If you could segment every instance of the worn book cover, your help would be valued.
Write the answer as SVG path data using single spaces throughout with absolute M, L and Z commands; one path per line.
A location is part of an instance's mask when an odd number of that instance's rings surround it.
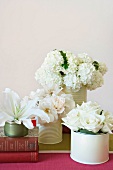
M 4 133 L 3 128 L 0 128 L 0 152 L 13 152 L 17 151 L 15 152 L 26 151 L 38 151 L 38 129 L 36 126 L 34 129 L 30 130 L 29 131 L 28 135 L 24 137 L 8 137 L 4 135 Z
M 10 162 L 15 163 L 30 162 L 37 162 L 38 160 L 38 152 L 37 151 L 35 152 L 1 152 L 0 155 L 0 163 L 12 163 Z

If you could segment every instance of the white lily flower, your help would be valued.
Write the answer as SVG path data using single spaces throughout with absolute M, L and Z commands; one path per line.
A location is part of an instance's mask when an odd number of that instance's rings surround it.
M 6 121 L 12 121 L 18 124 L 23 123 L 28 129 L 32 129 L 34 127 L 32 123 L 32 121 L 30 117 L 34 116 L 38 116 L 39 115 L 41 111 L 38 108 L 37 113 L 35 109 L 33 109 L 35 106 L 37 101 L 37 97 L 35 100 L 32 100 L 28 101 L 25 105 L 25 102 L 23 105 L 23 103 L 17 93 L 16 93 L 10 89 L 6 88 L 5 90 L 0 97 L 1 100 L 0 105 L 0 126 L 4 126 Z

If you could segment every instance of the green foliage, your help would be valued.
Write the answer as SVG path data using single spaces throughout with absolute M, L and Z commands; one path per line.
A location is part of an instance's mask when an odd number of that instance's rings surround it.
M 99 135 L 100 133 L 104 133 L 100 131 L 102 130 L 98 131 L 100 132 L 95 133 L 91 131 L 85 129 L 81 129 L 77 132 L 79 132 L 92 135 Z
M 101 110 L 100 115 L 102 115 L 103 110 Z
M 68 62 L 66 55 L 67 54 L 62 51 L 59 51 L 62 56 L 63 56 L 64 62 L 61 66 L 65 68 L 63 69 L 67 69 L 69 65 Z
M 63 77 L 65 74 L 61 71 L 60 72 L 60 73 Z
M 95 61 L 91 64 L 93 64 L 96 70 L 100 69 L 99 68 L 99 63 L 96 61 Z

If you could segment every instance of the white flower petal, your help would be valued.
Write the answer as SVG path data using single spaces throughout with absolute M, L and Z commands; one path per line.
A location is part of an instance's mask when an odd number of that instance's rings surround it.
M 7 121 L 7 117 L 1 116 L 0 114 L 0 126 L 4 126 L 6 121 Z
M 22 121 L 24 125 L 25 126 L 29 129 L 33 129 L 34 127 L 31 119 L 23 119 Z

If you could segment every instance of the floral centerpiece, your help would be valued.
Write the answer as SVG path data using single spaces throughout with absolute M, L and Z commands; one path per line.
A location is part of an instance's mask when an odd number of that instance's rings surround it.
M 105 162 L 109 160 L 109 134 L 112 133 L 113 127 L 113 114 L 107 111 L 105 111 L 100 107 L 98 103 L 89 101 L 90 102 L 84 103 L 80 106 L 79 105 L 74 109 L 73 109 L 67 114 L 65 118 L 61 118 L 64 122 L 63 124 L 69 128 L 71 129 L 71 152 L 70 157 L 75 161 L 86 164 L 100 164 Z
M 27 135 L 28 131 L 28 129 L 33 129 L 34 127 L 33 123 L 31 118 L 35 116 L 36 118 L 38 114 L 35 110 L 34 107 L 37 101 L 36 99 L 34 100 L 28 101 L 25 106 L 25 104 L 23 100 L 21 99 L 17 93 L 8 88 L 6 88 L 0 96 L 0 126 L 4 126 L 5 134 L 12 137 L 17 136 Z
M 72 95 L 63 93 L 62 90 L 62 88 L 60 88 L 56 85 L 50 84 L 47 85 L 49 86 L 43 86 L 45 87 L 35 90 L 37 91 L 32 91 L 29 96 L 25 96 L 23 99 L 23 105 L 25 105 L 30 101 L 38 101 L 35 104 L 34 108 L 36 109 L 37 113 L 37 125 L 42 125 L 46 123 L 54 122 L 63 117 L 65 117 L 65 116 L 69 111 L 75 107 L 75 102 L 73 100 Z
M 36 104 L 36 100 L 30 101 L 25 105 L 23 107 L 23 102 L 22 100 L 17 93 L 8 88 L 6 88 L 3 92 L 0 97 L 1 97 L 0 104 L 0 126 L 4 126 L 6 121 L 11 121 L 16 123 L 19 124 L 23 123 L 28 129 L 30 129 L 34 128 L 32 121 L 30 117 L 34 116 L 34 110 L 32 109 L 35 105 Z
M 24 101 L 25 105 L 30 100 L 37 100 L 37 102 L 34 108 L 35 108 L 38 115 L 37 120 L 37 126 L 39 126 L 39 133 L 38 140 L 39 138 L 39 143 L 49 144 L 53 144 L 58 143 L 62 141 L 62 129 L 61 118 L 66 116 L 66 115 L 69 111 L 75 107 L 75 103 L 72 97 L 72 95 L 63 93 L 62 90 L 62 88 L 59 88 L 59 86 L 51 84 L 48 84 L 50 85 L 44 87 L 41 89 L 37 89 L 36 91 L 32 91 L 29 96 L 26 96 L 23 101 Z
M 89 101 L 90 102 L 84 103 L 80 106 L 78 104 L 76 108 L 71 110 L 66 116 L 67 117 L 61 119 L 65 122 L 63 123 L 66 127 L 67 126 L 74 131 L 89 134 L 93 134 L 108 133 L 112 133 L 113 127 L 113 114 L 103 110 L 98 103 Z
M 35 79 L 42 85 L 46 85 L 50 82 L 52 82 L 58 85 L 63 87 L 64 85 L 67 87 L 74 89 L 76 92 L 79 91 L 82 86 L 86 86 L 88 90 L 93 90 L 97 88 L 102 86 L 104 81 L 103 78 L 103 77 L 107 70 L 107 68 L 105 64 L 101 62 L 93 60 L 91 57 L 84 53 L 80 54 L 79 54 L 76 56 L 72 53 L 68 51 L 64 51 L 54 50 L 50 52 L 49 52 L 43 63 L 40 68 L 36 71 L 35 75 Z

